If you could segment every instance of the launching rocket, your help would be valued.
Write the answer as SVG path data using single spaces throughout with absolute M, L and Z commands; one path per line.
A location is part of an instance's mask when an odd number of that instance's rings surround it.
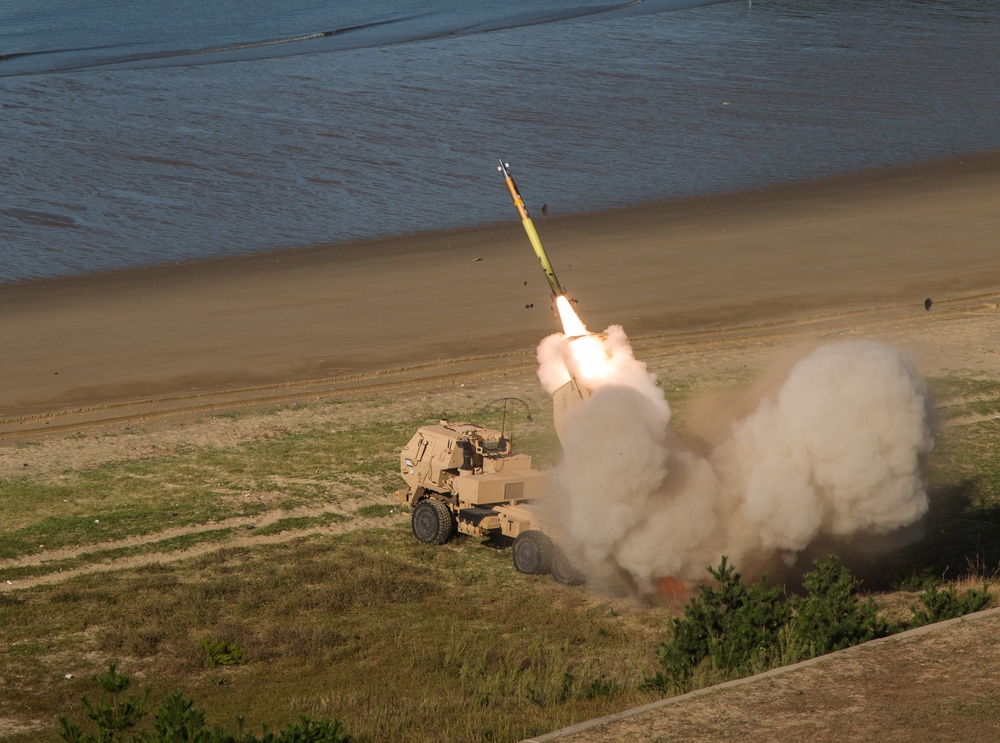
M 507 188 L 520 217 L 523 225 L 551 289 L 553 299 L 566 294 L 555 274 L 522 199 L 515 183 L 508 170 L 509 164 L 499 159 L 500 164 L 497 169 L 503 175 Z

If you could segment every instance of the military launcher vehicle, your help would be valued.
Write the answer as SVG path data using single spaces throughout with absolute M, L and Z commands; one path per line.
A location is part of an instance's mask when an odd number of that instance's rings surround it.
M 549 474 L 532 468 L 531 456 L 513 452 L 512 442 L 503 431 L 469 423 L 454 424 L 444 419 L 439 424 L 420 427 L 400 454 L 401 474 L 408 487 L 396 492 L 397 500 L 412 508 L 412 530 L 417 539 L 428 544 L 441 545 L 458 533 L 488 539 L 503 544 L 511 544 L 514 567 L 522 573 L 533 574 L 551 573 L 560 583 L 575 584 L 583 582 L 583 576 L 554 542 L 555 530 L 546 524 L 538 507 L 549 494 Z

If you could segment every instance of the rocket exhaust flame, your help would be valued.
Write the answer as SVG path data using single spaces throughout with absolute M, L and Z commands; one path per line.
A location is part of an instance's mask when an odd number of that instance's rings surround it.
M 563 328 L 564 333 L 567 338 L 571 338 L 588 335 L 589 331 L 574 311 L 569 301 L 564 295 L 556 296 L 556 305 Z
M 598 335 L 590 333 L 573 309 L 570 303 L 564 295 L 558 295 L 556 299 L 556 305 L 563 327 L 569 357 L 566 362 L 572 365 L 571 373 L 585 383 L 592 385 L 606 379 L 610 373 L 610 358 L 602 338 Z

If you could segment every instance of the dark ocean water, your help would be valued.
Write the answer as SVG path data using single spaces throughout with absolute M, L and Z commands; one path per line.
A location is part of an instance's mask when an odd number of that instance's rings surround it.
M 624 3 L 553 0 L 464 1 L 181 0 L 170 4 L 145 0 L 4 0 L 0 10 L 0 283 L 330 243 L 517 219 L 494 166 L 497 155 L 509 160 L 530 209 L 562 214 L 717 192 L 1000 148 L 1000 4 L 994 0 L 756 0 L 752 2 L 657 1 Z

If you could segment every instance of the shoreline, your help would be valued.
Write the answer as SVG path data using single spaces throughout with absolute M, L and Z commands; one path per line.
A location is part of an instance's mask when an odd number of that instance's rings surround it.
M 548 308 L 548 289 L 514 211 L 504 224 L 354 243 L 0 286 L 0 342 L 6 350 L 5 384 L 0 393 L 0 424 L 71 411 L 91 411 L 98 418 L 126 401 L 150 409 L 180 398 L 196 399 L 296 384 L 375 375 L 393 369 L 404 379 L 408 369 L 451 368 L 505 358 L 530 363 L 538 341 L 559 329 Z M 711 332 L 747 333 L 747 329 L 829 315 L 890 312 L 923 316 L 926 297 L 937 303 L 1000 291 L 1000 261 L 996 260 L 997 194 L 1000 190 L 1000 151 L 745 191 L 583 214 L 534 218 L 537 229 L 563 283 L 578 301 L 581 318 L 595 332 L 619 323 L 633 339 Z
M 639 217 L 651 211 L 660 214 L 691 208 L 717 208 L 729 201 L 753 198 L 774 198 L 807 189 L 819 195 L 828 191 L 902 179 L 936 176 L 974 175 L 992 172 L 1000 167 L 1000 150 L 987 150 L 925 161 L 887 165 L 810 179 L 791 181 L 740 190 L 681 197 L 667 200 L 644 202 L 623 207 L 560 214 L 549 218 L 534 214 L 532 219 L 542 225 L 573 220 L 620 216 L 624 218 Z M 0 294 L 22 288 L 36 287 L 45 288 L 65 283 L 104 282 L 135 274 L 177 271 L 194 271 L 232 264 L 234 268 L 246 263 L 279 262 L 282 257 L 290 259 L 296 256 L 336 251 L 367 250 L 378 247 L 394 246 L 400 242 L 459 239 L 465 234 L 506 229 L 517 222 L 516 216 L 503 200 L 504 212 L 510 212 L 510 219 L 484 224 L 388 235 L 372 239 L 327 242 L 248 253 L 171 262 L 158 265 L 127 267 L 102 271 L 0 282 Z M 537 212 L 539 207 L 529 205 L 529 212 Z

